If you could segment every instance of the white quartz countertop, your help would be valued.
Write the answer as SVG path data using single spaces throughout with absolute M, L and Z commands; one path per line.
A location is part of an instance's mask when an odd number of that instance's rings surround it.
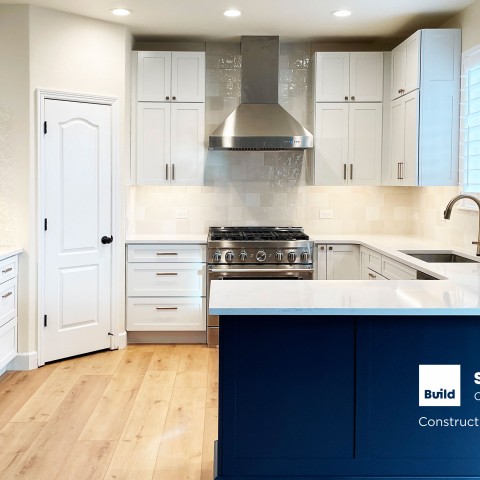
M 397 280 L 371 281 L 366 280 L 336 281 L 317 280 L 300 282 L 295 280 L 275 281 L 240 280 L 222 281 L 211 281 L 209 310 L 211 314 L 220 315 L 252 314 L 259 315 L 288 315 L 292 314 L 315 315 L 480 315 L 480 263 L 470 263 L 438 264 L 424 262 L 398 251 L 401 250 L 438 250 L 453 251 L 475 257 L 475 247 L 469 250 L 454 247 L 437 242 L 406 236 L 372 235 L 309 235 L 317 243 L 345 243 L 362 245 L 443 280 Z
M 126 236 L 125 244 L 196 244 L 206 244 L 207 240 L 207 233 L 201 234 L 130 234 Z
M 19 254 L 23 252 L 23 249 L 18 247 L 0 247 L 0 261 L 9 257 Z

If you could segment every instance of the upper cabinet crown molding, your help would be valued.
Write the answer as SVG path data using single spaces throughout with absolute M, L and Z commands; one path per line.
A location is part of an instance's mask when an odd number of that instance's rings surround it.
M 316 52 L 315 57 L 315 102 L 381 102 L 383 98 L 383 52 Z
M 139 51 L 138 56 L 137 83 L 137 101 L 176 102 L 205 102 L 205 52 L 187 52 Z

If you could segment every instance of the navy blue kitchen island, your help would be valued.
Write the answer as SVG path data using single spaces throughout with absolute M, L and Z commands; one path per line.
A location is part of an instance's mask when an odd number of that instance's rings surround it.
M 219 427 L 215 479 L 220 480 L 284 480 L 416 478 L 480 478 L 480 400 L 480 385 L 475 382 L 475 373 L 480 370 L 480 321 L 476 315 L 419 315 L 410 311 L 404 315 L 375 315 L 255 314 L 229 314 L 220 316 Z M 422 391 L 419 387 L 419 365 L 460 365 L 461 385 L 454 393 L 461 406 L 419 406 Z M 450 379 L 445 378 L 445 387 L 435 394 L 451 396 Z

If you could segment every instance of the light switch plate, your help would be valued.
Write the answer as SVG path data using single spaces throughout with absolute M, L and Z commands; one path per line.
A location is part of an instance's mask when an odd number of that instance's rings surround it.
M 319 218 L 322 219 L 333 219 L 333 210 L 320 210 Z

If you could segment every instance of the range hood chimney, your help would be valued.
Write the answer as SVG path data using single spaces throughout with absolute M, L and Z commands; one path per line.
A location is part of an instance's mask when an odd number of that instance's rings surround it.
M 278 103 L 279 43 L 279 36 L 243 36 L 241 40 L 242 68 L 241 103 L 209 137 L 209 150 L 245 150 L 262 151 L 285 150 L 302 150 L 313 147 L 313 136 Z

